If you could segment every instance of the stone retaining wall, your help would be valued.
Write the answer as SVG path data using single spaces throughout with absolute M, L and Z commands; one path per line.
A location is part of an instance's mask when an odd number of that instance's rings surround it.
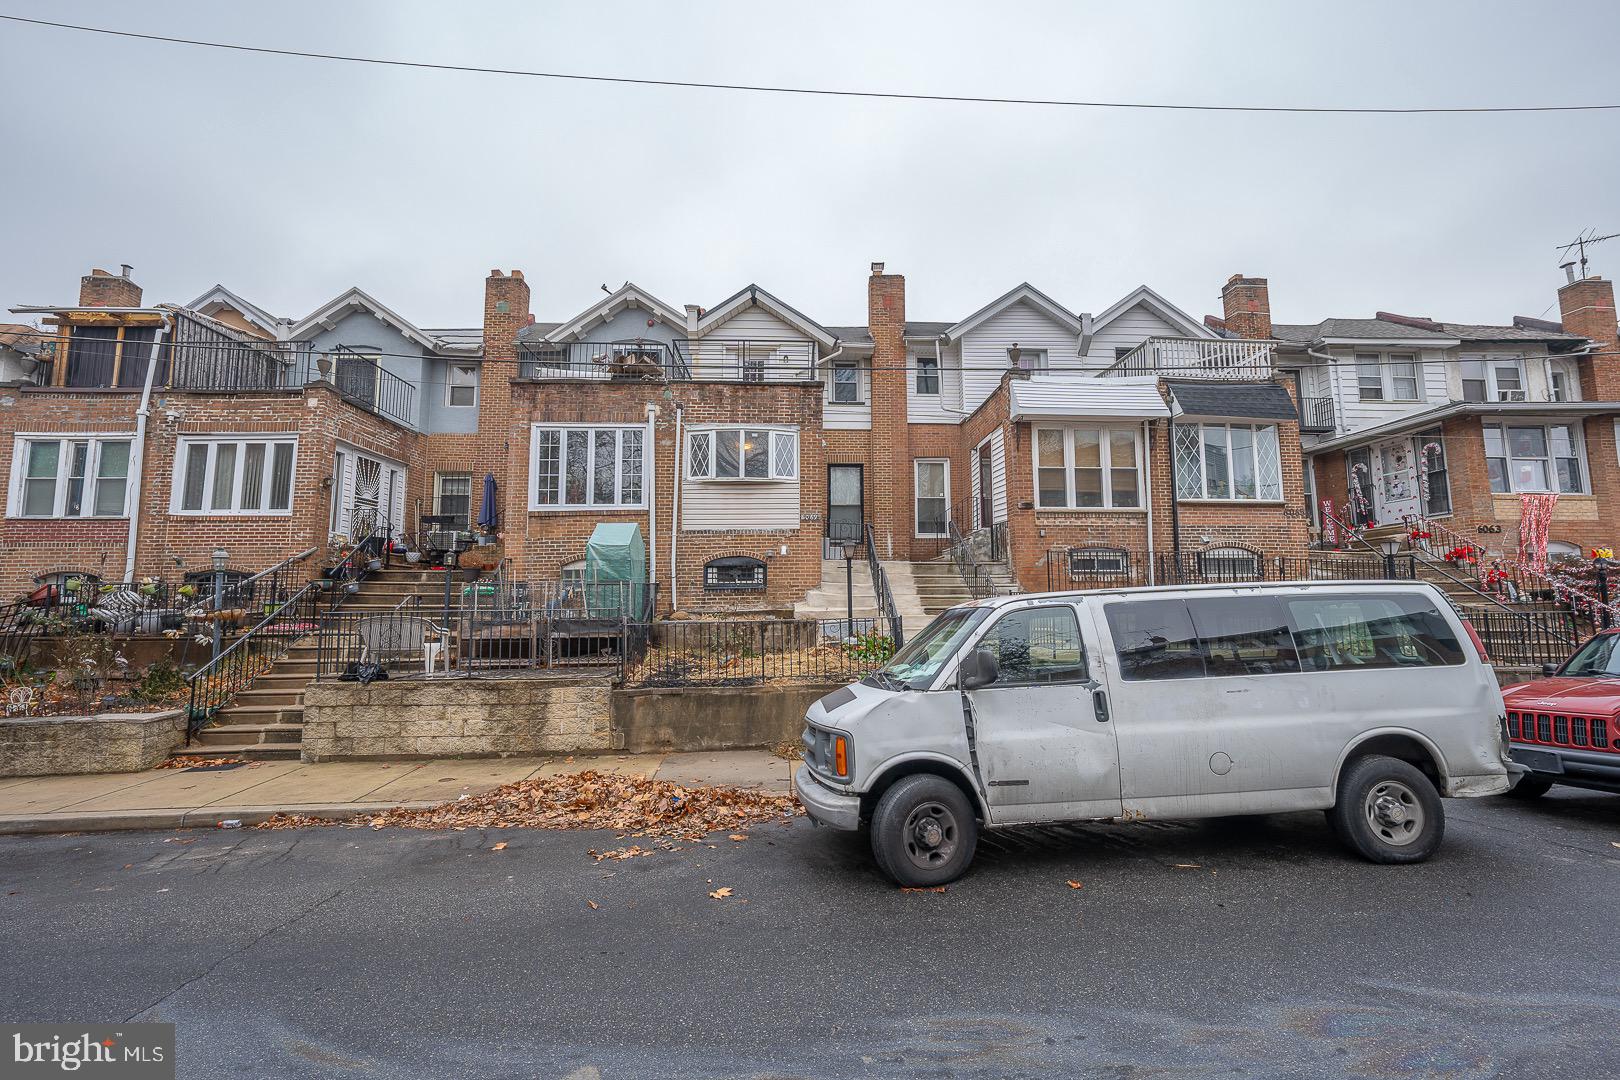
M 519 754 L 597 752 L 613 749 L 610 678 L 569 676 L 446 680 L 392 680 L 363 685 L 353 682 L 311 683 L 304 696 L 302 760 L 310 762 L 355 758 L 409 758 L 498 756 Z
M 89 716 L 64 716 L 29 718 L 6 718 L 0 721 L 0 777 L 131 772 L 154 768 L 184 741 L 186 723 L 182 709 L 163 712 L 131 714 L 112 713 Z
M 816 699 L 846 684 L 837 684 L 618 690 L 613 693 L 613 727 L 624 749 L 632 752 L 707 751 L 771 746 L 783 742 L 799 743 L 804 726 L 805 711 Z

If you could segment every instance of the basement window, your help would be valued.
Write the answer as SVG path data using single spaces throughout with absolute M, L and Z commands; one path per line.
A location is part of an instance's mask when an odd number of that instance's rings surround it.
M 763 591 L 766 586 L 767 567 L 763 561 L 748 557 L 736 556 L 712 560 L 705 564 L 703 582 L 705 591 Z

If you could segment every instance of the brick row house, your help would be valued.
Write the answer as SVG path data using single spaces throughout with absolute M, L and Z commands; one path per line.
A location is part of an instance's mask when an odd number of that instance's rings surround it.
M 13 309 L 41 319 L 57 338 L 50 360 L 0 386 L 0 466 L 10 478 L 0 540 L 13 555 L 0 570 L 0 587 L 14 594 L 68 572 L 113 580 L 197 573 L 219 547 L 245 572 L 374 528 L 411 543 L 429 516 L 475 525 L 486 475 L 497 485 L 497 544 L 482 551 L 518 580 L 555 581 L 582 573 L 585 542 L 603 521 L 638 525 L 660 611 L 790 613 L 819 588 L 844 542 L 867 539 L 894 569 L 939 558 L 955 538 L 1022 589 L 1281 573 L 1308 548 L 1323 499 L 1346 513 L 1349 477 L 1363 482 L 1367 517 L 1383 521 L 1411 507 L 1421 460 L 1428 512 L 1516 533 L 1518 492 L 1561 485 L 1555 539 L 1585 546 L 1611 542 L 1616 461 L 1613 290 L 1601 279 L 1574 280 L 1560 291 L 1562 324 L 1521 319 L 1506 327 L 1464 326 L 1396 316 L 1273 326 L 1266 279 L 1235 276 L 1222 287 L 1223 314 L 1196 320 L 1144 285 L 1092 316 L 1023 283 L 958 321 L 910 321 L 903 277 L 873 263 L 864 324 L 824 324 L 754 284 L 709 307 L 674 307 L 630 282 L 564 322 L 541 322 L 521 271 L 490 273 L 479 327 L 425 330 L 357 288 L 296 319 L 273 316 L 220 285 L 188 304 L 146 306 L 128 273 L 92 272 L 74 306 Z

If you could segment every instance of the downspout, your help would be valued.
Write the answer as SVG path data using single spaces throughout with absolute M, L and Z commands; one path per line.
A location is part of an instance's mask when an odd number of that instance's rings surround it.
M 1148 582 L 1150 586 L 1156 584 L 1154 535 L 1153 498 L 1151 459 L 1152 437 L 1152 419 L 1143 419 L 1144 442 L 1143 459 L 1144 466 L 1143 471 L 1146 490 L 1145 494 L 1147 535 L 1147 560 Z
M 136 548 L 142 495 L 146 436 L 154 381 L 161 355 L 172 325 L 172 315 L 164 313 L 162 326 L 155 338 L 153 349 L 149 356 L 136 418 L 137 422 L 131 453 L 130 471 L 132 475 L 128 507 L 129 521 L 126 541 L 125 582 L 133 582 L 136 563 Z
M 679 522 L 682 482 L 683 420 L 683 408 L 676 406 L 675 441 L 673 465 L 672 520 L 670 544 L 670 584 L 671 612 L 678 610 L 678 585 L 677 550 L 680 527 Z
M 651 569 L 652 584 L 654 588 L 653 614 L 656 614 L 656 590 L 658 567 L 657 541 L 658 537 L 657 514 L 657 470 L 656 466 L 655 421 L 658 410 L 655 404 L 649 402 L 646 406 L 647 425 L 644 438 L 645 458 L 643 464 L 644 476 L 650 477 L 651 482 L 648 486 L 649 553 L 648 565 Z
M 1181 542 L 1179 528 L 1179 487 L 1176 468 L 1176 449 L 1175 426 L 1173 416 L 1168 424 L 1169 444 L 1169 475 L 1172 540 L 1172 551 L 1178 578 L 1180 574 Z

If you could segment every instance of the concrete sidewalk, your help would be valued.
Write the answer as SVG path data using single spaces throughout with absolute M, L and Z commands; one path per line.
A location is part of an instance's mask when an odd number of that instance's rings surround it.
M 76 832 L 213 826 L 232 818 L 251 825 L 279 812 L 340 819 L 368 810 L 429 806 L 530 777 L 575 773 L 589 770 L 629 772 L 691 786 L 721 784 L 788 792 L 793 763 L 765 751 L 480 759 L 440 759 L 405 762 L 345 762 L 310 764 L 292 761 L 269 761 L 205 769 L 164 769 L 133 773 L 0 779 L 0 833 Z

